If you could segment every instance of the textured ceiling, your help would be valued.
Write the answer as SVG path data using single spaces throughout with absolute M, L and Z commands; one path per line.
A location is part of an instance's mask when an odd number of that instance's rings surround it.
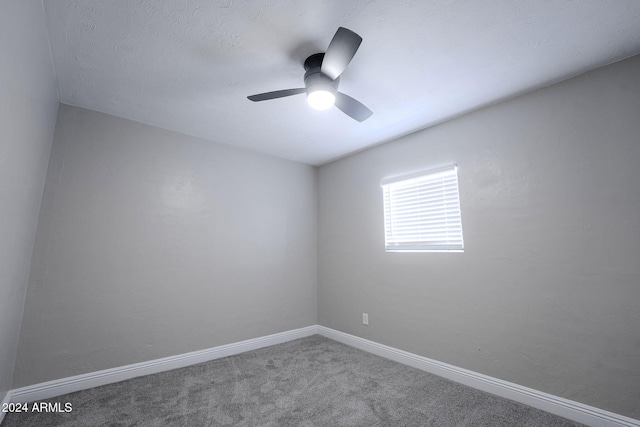
M 442 121 L 487 104 L 640 53 L 640 0 L 471 1 L 381 0 L 321 1 L 235 0 L 44 0 L 61 102 L 103 112 L 148 124 L 309 164 L 318 165 Z M 303 95 L 258 103 L 249 102 L 245 96 L 262 92 L 303 86 L 303 60 L 310 54 L 324 51 L 339 25 L 359 33 L 365 41 L 341 79 L 340 89 L 368 106 L 375 115 L 360 124 L 334 108 L 326 111 L 312 111 Z

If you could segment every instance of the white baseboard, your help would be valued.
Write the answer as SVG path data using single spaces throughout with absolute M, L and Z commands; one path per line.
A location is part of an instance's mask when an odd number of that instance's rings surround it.
M 568 419 L 594 427 L 640 427 L 640 421 L 563 398 L 461 368 L 401 350 L 345 333 L 322 326 L 318 326 L 318 333 L 323 336 L 348 345 L 386 358 L 469 386 L 496 395 L 525 404 Z
M 4 398 L 2 401 L 0 408 L 0 424 L 1 424 L 4 418 L 5 414 L 5 412 L 1 410 L 4 408 L 5 404 L 7 404 L 11 402 L 11 390 L 9 390 L 4 397 Z
M 138 377 L 188 366 L 213 360 L 265 347 L 274 345 L 317 334 L 317 325 L 283 332 L 207 349 L 104 370 L 89 373 L 46 382 L 11 390 L 8 394 L 11 402 L 18 403 L 30 402 L 54 397 L 74 392 Z
M 512 400 L 594 427 L 640 427 L 640 421 L 505 381 L 394 348 L 319 325 L 307 327 L 193 352 L 60 379 L 11 390 L 5 396 L 3 402 L 25 403 L 59 396 L 65 394 L 155 373 L 166 371 L 237 354 L 317 334 L 351 346 L 424 371 Z M 0 413 L 0 424 L 5 414 Z

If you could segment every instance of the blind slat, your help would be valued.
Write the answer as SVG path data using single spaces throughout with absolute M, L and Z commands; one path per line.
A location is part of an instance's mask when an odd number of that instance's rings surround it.
M 429 192 L 440 191 L 444 188 L 453 188 L 457 187 L 455 180 L 447 181 L 435 182 L 430 185 L 424 185 L 408 187 L 394 187 L 390 189 L 391 193 L 396 195 L 411 194 L 419 192 Z

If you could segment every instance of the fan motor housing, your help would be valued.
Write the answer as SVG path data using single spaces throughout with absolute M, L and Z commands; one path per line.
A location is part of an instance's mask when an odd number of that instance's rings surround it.
M 305 88 L 307 89 L 307 93 L 311 93 L 315 90 L 322 90 L 332 92 L 335 96 L 340 78 L 333 80 L 328 76 L 321 72 L 322 61 L 324 57 L 324 53 L 318 53 L 308 57 L 303 64 L 306 71 L 304 77 Z

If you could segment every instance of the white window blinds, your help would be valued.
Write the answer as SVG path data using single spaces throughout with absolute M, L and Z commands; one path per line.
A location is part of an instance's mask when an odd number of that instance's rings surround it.
M 457 167 L 454 165 L 446 168 L 396 180 L 386 180 L 381 182 L 384 199 L 385 245 L 386 251 L 463 251 L 463 242 L 457 174 Z

